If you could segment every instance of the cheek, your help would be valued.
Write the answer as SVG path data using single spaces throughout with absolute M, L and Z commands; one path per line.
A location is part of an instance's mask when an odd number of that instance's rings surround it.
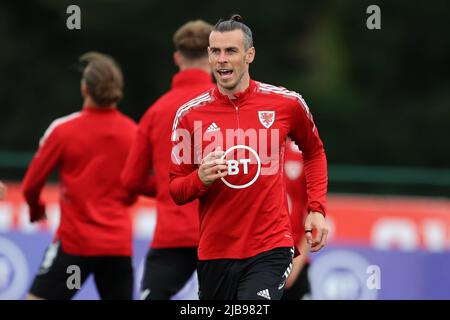
M 243 69 L 243 68 L 245 64 L 245 60 L 241 57 L 236 57 L 236 58 L 232 60 L 232 62 L 233 66 L 237 69 Z
M 239 61 L 239 62 L 236 66 L 236 67 L 240 72 L 244 72 L 245 68 L 245 62 L 243 61 Z

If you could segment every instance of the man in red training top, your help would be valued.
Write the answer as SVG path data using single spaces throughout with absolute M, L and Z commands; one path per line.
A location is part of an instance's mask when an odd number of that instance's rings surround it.
M 327 164 L 323 145 L 307 105 L 299 94 L 286 89 L 250 80 L 249 67 L 255 56 L 251 31 L 242 21 L 240 15 L 234 15 L 230 20 L 218 21 L 210 35 L 208 52 L 210 64 L 218 86 L 180 106 L 174 119 L 172 139 L 173 143 L 170 177 L 170 192 L 176 203 L 181 205 L 199 198 L 200 228 L 198 275 L 199 275 L 199 299 L 281 299 L 286 279 L 290 272 L 294 245 L 288 211 L 283 170 L 283 156 L 286 138 L 290 137 L 303 151 L 308 194 L 308 215 L 304 224 L 312 251 L 317 251 L 325 245 L 327 230 L 324 217 L 327 187 Z M 312 234 L 313 228 L 317 231 L 313 239 Z
M 286 186 L 292 231 L 294 243 L 300 251 L 300 255 L 294 258 L 292 269 L 286 283 L 282 300 L 293 300 L 308 299 L 311 293 L 311 289 L 308 276 L 309 262 L 308 256 L 309 250 L 305 235 L 305 230 L 303 222 L 308 212 L 307 208 L 308 202 L 308 198 L 306 188 L 306 181 L 303 168 L 303 161 L 302 154 L 294 142 L 290 141 L 286 143 L 285 154 L 285 164 L 284 169 L 286 181 Z
M 213 26 L 201 20 L 188 22 L 179 28 L 174 35 L 173 39 L 176 50 L 174 54 L 174 60 L 180 71 L 174 75 L 172 82 L 172 88 L 154 103 L 144 115 L 140 121 L 136 137 L 132 147 L 122 176 L 124 184 L 131 193 L 139 190 L 152 170 L 156 192 L 157 221 L 154 235 L 150 249 L 147 255 L 141 289 L 141 298 L 149 300 L 167 300 L 181 289 L 192 275 L 197 265 L 197 248 L 199 235 L 198 206 L 198 200 L 180 207 L 176 205 L 169 194 L 169 168 L 171 160 L 171 143 L 170 139 L 173 121 L 178 107 L 195 96 L 212 88 L 213 84 L 207 54 L 208 38 Z
M 45 205 L 40 197 L 42 189 L 48 176 L 55 168 L 59 168 L 61 218 L 59 227 L 53 242 L 46 252 L 42 263 L 26 299 L 71 299 L 79 288 L 68 285 L 68 278 L 76 270 L 68 269 L 70 265 L 79 268 L 81 284 L 92 273 L 101 299 L 132 299 L 133 278 L 132 263 L 132 231 L 131 218 L 126 207 L 133 203 L 133 199 L 121 185 L 120 175 L 136 131 L 136 124 L 117 110 L 117 104 L 122 98 L 123 80 L 121 70 L 112 58 L 103 54 L 92 52 L 83 55 L 80 60 L 86 64 L 82 73 L 81 92 L 84 99 L 82 110 L 56 120 L 51 124 L 40 141 L 39 148 L 30 164 L 23 181 L 23 193 L 29 208 L 30 222 L 37 222 L 46 218 Z

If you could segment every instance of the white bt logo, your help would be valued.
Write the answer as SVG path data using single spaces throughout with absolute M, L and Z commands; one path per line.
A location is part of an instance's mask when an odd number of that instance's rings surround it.
M 228 160 L 228 175 L 236 175 L 240 172 L 239 165 L 240 164 L 244 165 L 243 166 L 243 172 L 244 174 L 248 174 L 248 165 L 251 161 L 251 159 L 240 159 L 239 161 L 235 160 Z
M 256 161 L 256 163 L 252 163 L 252 159 L 245 158 L 237 160 L 232 159 L 228 160 L 228 176 L 235 176 L 242 172 L 246 176 L 249 172 L 249 164 L 253 164 L 257 165 L 257 171 L 255 175 L 251 180 L 246 183 L 242 184 L 234 184 L 228 181 L 223 177 L 221 179 L 224 183 L 226 185 L 231 188 L 235 189 L 239 189 L 246 188 L 253 184 L 258 178 L 260 174 L 261 170 L 261 161 L 259 156 L 255 150 L 247 146 L 243 145 L 237 145 L 230 148 L 226 151 L 222 157 L 223 159 L 234 150 L 241 149 L 249 151 L 252 154 Z

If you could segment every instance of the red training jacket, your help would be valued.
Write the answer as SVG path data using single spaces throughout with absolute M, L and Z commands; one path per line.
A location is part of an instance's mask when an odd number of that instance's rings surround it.
M 178 107 L 195 96 L 213 87 L 211 75 L 200 69 L 186 69 L 178 73 L 173 77 L 171 89 L 154 103 L 143 116 L 139 123 L 139 128 L 122 175 L 122 181 L 130 192 L 135 192 L 145 184 L 145 179 L 153 169 L 153 188 L 156 192 L 157 222 L 151 246 L 153 248 L 194 247 L 198 246 L 199 233 L 198 200 L 183 206 L 177 206 L 172 199 L 169 192 L 169 170 L 171 149 L 172 145 L 170 139 L 173 121 Z
M 173 145 L 170 178 L 170 193 L 178 205 L 200 198 L 200 225 L 199 260 L 229 258 L 236 259 L 252 257 L 259 253 L 278 247 L 290 247 L 294 245 L 286 200 L 285 180 L 283 170 L 285 141 L 288 136 L 299 145 L 303 153 L 308 193 L 308 210 L 326 213 L 327 169 L 326 157 L 323 146 L 308 107 L 300 95 L 283 88 L 257 82 L 251 80 L 248 88 L 231 99 L 221 94 L 217 87 L 193 99 L 179 108 L 174 120 L 172 137 Z M 200 161 L 218 146 L 225 150 L 228 163 L 228 176 L 207 187 L 199 180 L 198 169 Z
M 131 218 L 126 207 L 134 201 L 120 183 L 120 175 L 136 131 L 136 124 L 114 108 L 85 108 L 80 111 L 54 121 L 46 131 L 40 142 L 40 146 L 30 164 L 23 181 L 23 192 L 30 209 L 30 219 L 35 221 L 37 212 L 43 204 L 40 194 L 48 176 L 55 168 L 59 167 L 61 217 L 55 240 L 60 240 L 65 253 L 84 256 L 113 255 L 132 256 L 132 233 Z

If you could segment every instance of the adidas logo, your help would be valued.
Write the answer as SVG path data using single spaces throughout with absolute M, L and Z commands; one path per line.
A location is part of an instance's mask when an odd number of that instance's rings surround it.
M 220 129 L 214 121 L 207 129 L 206 132 L 208 132 L 219 131 Z
M 269 300 L 271 300 L 270 293 L 269 295 L 269 290 L 267 289 L 266 289 L 259 291 L 257 294 L 257 295 Z

